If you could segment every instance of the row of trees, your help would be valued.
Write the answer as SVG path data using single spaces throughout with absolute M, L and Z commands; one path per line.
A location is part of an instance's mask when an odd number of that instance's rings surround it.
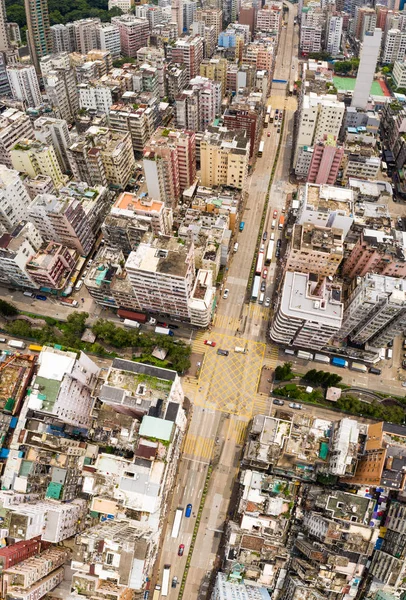
M 399 424 L 403 423 L 405 419 L 405 413 L 403 408 L 399 406 L 387 406 L 379 402 L 366 403 L 359 400 L 355 396 L 347 395 L 337 401 L 336 405 L 339 409 L 355 415 L 361 415 L 367 417 Z
M 359 58 L 353 58 L 345 61 L 336 61 L 334 64 L 334 72 L 337 74 L 347 75 L 351 75 L 355 76 L 358 70 L 359 64 Z
M 336 386 L 342 381 L 342 377 L 334 373 L 325 372 L 321 370 L 311 369 L 302 378 L 307 382 L 317 386 L 326 387 Z

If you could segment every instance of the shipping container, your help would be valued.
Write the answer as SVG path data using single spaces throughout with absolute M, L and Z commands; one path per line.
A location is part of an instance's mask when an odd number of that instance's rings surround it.
M 146 323 L 147 319 L 147 315 L 143 313 L 133 311 L 125 309 L 120 308 L 119 310 L 118 308 L 117 315 L 121 318 L 139 322 L 140 323 Z

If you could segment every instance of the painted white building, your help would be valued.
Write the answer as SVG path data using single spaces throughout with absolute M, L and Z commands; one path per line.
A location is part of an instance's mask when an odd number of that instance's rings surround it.
M 406 87 L 406 62 L 402 60 L 396 60 L 394 66 L 392 76 L 395 84 L 397 88 L 401 87 L 402 88 Z
M 28 217 L 27 208 L 31 200 L 23 184 L 17 171 L 8 168 L 4 165 L 0 164 L 0 224 L 10 233 L 18 223 Z
M 270 600 L 271 597 L 266 589 L 255 582 L 254 586 L 236 579 L 234 581 L 224 573 L 220 572 L 217 575 L 215 587 L 212 596 L 212 600 Z
M 97 32 L 98 40 L 98 47 L 102 50 L 109 51 L 113 60 L 120 58 L 121 49 L 120 32 L 118 27 L 113 24 L 105 23 L 101 23 L 99 27 Z
M 94 111 L 98 113 L 107 114 L 112 106 L 113 102 L 110 88 L 106 86 L 86 84 L 78 84 L 79 102 L 79 107 L 84 109 Z
M 341 47 L 341 40 L 343 24 L 343 17 L 338 15 L 330 15 L 327 21 L 326 34 L 326 52 L 333 56 L 333 57 L 340 53 Z
M 303 147 L 311 147 L 317 142 L 323 140 L 325 135 L 330 134 L 336 138 L 338 137 L 345 111 L 345 107 L 344 102 L 340 102 L 335 95 L 318 95 L 313 92 L 308 93 L 303 96 L 302 104 L 299 115 L 297 133 L 294 161 L 295 168 L 297 162 L 299 153 Z
M 324 348 L 341 327 L 343 312 L 343 305 L 341 301 L 341 288 L 338 284 L 333 286 L 325 279 L 321 281 L 306 273 L 299 273 L 286 271 L 281 292 L 279 296 L 277 309 L 270 330 L 270 336 L 273 341 L 280 344 L 320 350 Z
M 76 353 L 63 351 L 48 347 L 44 347 L 38 358 L 39 369 L 34 380 L 31 394 L 28 400 L 28 408 L 54 416 L 64 422 L 72 425 L 85 428 L 90 426 L 92 422 L 91 416 L 94 400 L 91 393 L 100 370 L 95 363 L 82 352 L 77 360 Z M 51 397 L 43 398 L 44 394 L 42 390 L 48 384 L 58 391 Z
M 398 29 L 390 29 L 386 34 L 385 38 L 384 47 L 382 53 L 381 62 L 386 64 L 393 63 L 396 61 L 403 61 L 405 57 L 406 51 L 406 31 L 401 31 Z
M 378 28 L 371 32 L 366 32 L 364 38 L 362 48 L 360 55 L 360 62 L 351 104 L 352 106 L 364 109 L 367 105 L 378 59 L 381 46 L 382 34 L 382 30 Z
M 300 206 L 297 220 L 298 224 L 311 223 L 318 227 L 333 227 L 343 230 L 343 240 L 347 235 L 354 220 L 354 191 L 346 188 L 332 186 L 325 184 L 316 184 L 308 183 L 299 189 Z
M 0 282 L 6 285 L 10 285 L 14 287 L 19 287 L 37 289 L 38 285 L 30 276 L 26 270 L 26 265 L 28 261 L 36 252 L 36 248 L 22 235 L 17 235 L 7 238 L 3 238 L 0 250 Z
M 7 74 L 13 98 L 24 103 L 28 107 L 36 108 L 42 104 L 42 98 L 34 65 L 25 65 L 17 64 L 7 67 Z
M 351 475 L 355 470 L 357 462 L 358 452 L 358 441 L 360 433 L 364 425 L 358 423 L 355 419 L 344 418 L 340 420 L 333 422 L 333 429 L 330 437 L 329 460 L 328 468 L 330 473 L 337 476 Z

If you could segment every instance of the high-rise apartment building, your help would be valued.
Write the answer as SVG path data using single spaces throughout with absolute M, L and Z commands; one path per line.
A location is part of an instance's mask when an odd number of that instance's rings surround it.
M 228 130 L 237 130 L 241 129 L 247 132 L 250 140 L 250 157 L 253 156 L 259 134 L 260 128 L 261 115 L 255 107 L 245 103 L 234 103 L 223 113 L 223 121 Z
M 72 69 L 58 68 L 49 72 L 45 79 L 45 89 L 50 101 L 57 111 L 60 117 L 69 123 L 73 122 L 79 110 L 79 106 L 76 81 L 74 73 Z
M 204 131 L 208 126 L 212 124 L 216 116 L 220 114 L 222 94 L 220 82 L 213 81 L 204 77 L 199 76 L 189 81 L 190 85 L 179 94 L 175 99 L 176 113 L 176 124 L 179 129 L 190 129 L 194 131 Z
M 390 29 L 386 34 L 385 38 L 384 47 L 382 51 L 381 62 L 386 64 L 393 63 L 396 61 L 403 61 L 405 57 L 406 51 L 406 31 L 401 31 L 398 29 Z
M 359 344 L 368 343 L 379 348 L 387 344 L 406 324 L 406 280 L 392 277 L 369 273 L 363 277 L 357 277 L 354 281 L 348 299 L 345 304 L 342 326 L 336 335 L 336 339 L 343 340 L 349 336 L 352 341 Z
M 286 270 L 294 272 L 308 273 L 310 268 L 312 273 L 325 277 L 334 276 L 344 256 L 343 236 L 342 229 L 317 227 L 311 223 L 304 223 L 303 225 L 295 224 L 289 246 L 286 255 Z
M 28 65 L 16 64 L 7 67 L 7 74 L 13 98 L 23 103 L 26 107 L 31 108 L 39 107 L 42 103 L 42 98 L 38 82 L 36 71 L 33 65 Z
M 345 110 L 345 104 L 339 101 L 336 96 L 332 95 L 320 96 L 313 92 L 303 95 L 301 106 L 299 110 L 296 143 L 294 159 L 293 163 L 300 173 L 300 156 L 301 150 L 305 147 L 311 147 L 319 141 L 323 140 L 325 135 L 330 134 L 333 138 L 337 139 L 339 134 Z
M 183 26 L 184 30 L 189 31 L 192 24 L 195 20 L 195 16 L 197 8 L 197 2 L 194 0 L 183 0 Z
M 191 131 L 171 130 L 159 128 L 144 149 L 143 156 L 143 162 L 149 197 L 163 201 L 168 206 L 175 208 L 183 191 L 192 185 L 196 176 L 196 158 L 195 133 Z
M 40 69 L 39 62 L 40 58 L 49 54 L 52 52 L 52 39 L 51 35 L 47 0 L 24 0 L 25 12 L 27 20 L 28 38 L 28 44 L 32 61 L 38 74 L 40 74 Z
M 25 236 L 19 234 L 20 226 L 18 226 L 11 234 L 7 233 L 3 234 L 0 239 L 0 282 L 4 285 L 27 288 L 37 289 L 38 285 L 30 276 L 26 269 L 26 265 L 30 257 L 35 254 L 36 249 Z
M 215 26 L 216 38 L 217 39 L 222 29 L 223 13 L 221 9 L 208 8 L 206 9 L 201 8 L 196 11 L 195 20 L 199 22 L 203 22 L 207 27 Z
M 48 145 L 52 145 L 55 151 L 60 166 L 63 173 L 68 173 L 70 170 L 68 155 L 68 149 L 71 143 L 71 139 L 68 127 L 66 121 L 62 119 L 57 119 L 49 117 L 40 117 L 34 121 L 34 134 L 36 139 L 41 142 Z
M 116 25 L 108 23 L 101 23 L 98 28 L 97 33 L 97 48 L 102 50 L 109 51 L 113 60 L 120 58 L 121 51 L 121 47 L 120 30 Z
M 78 85 L 79 103 L 80 108 L 81 108 L 103 114 L 108 114 L 109 111 L 113 103 L 111 90 L 110 87 L 99 84 L 87 84 L 83 83 Z
M 77 181 L 84 181 L 92 185 L 100 185 L 105 186 L 107 183 L 121 190 L 126 187 L 132 175 L 135 164 L 134 155 L 129 132 L 120 131 L 103 127 L 91 126 L 80 140 L 71 145 L 68 151 L 69 159 L 72 171 Z
M 34 138 L 33 128 L 29 116 L 14 108 L 8 108 L 0 114 L 0 162 L 10 168 L 12 167 L 10 151 L 18 140 L 22 138 Z
M 333 57 L 339 54 L 341 50 L 341 41 L 343 26 L 343 16 L 339 15 L 330 14 L 328 17 L 326 27 L 326 36 L 325 34 L 326 42 L 325 44 L 326 50 Z
M 265 587 L 260 586 L 257 584 L 251 586 L 247 580 L 247 583 L 235 580 L 235 581 L 228 579 L 224 573 L 217 573 L 216 582 L 211 600 L 270 600 L 271 597 Z
M 22 221 L 28 217 L 28 207 L 31 200 L 21 180 L 17 171 L 10 169 L 4 165 L 0 165 L 0 224 L 6 231 L 10 232 Z
M 280 30 L 282 18 L 282 6 L 279 2 L 275 2 L 258 10 L 257 15 L 256 26 L 256 30 L 259 31 L 269 33 L 278 38 Z
M 221 83 L 222 87 L 222 95 L 224 96 L 226 91 L 227 81 L 227 71 L 228 61 L 223 58 L 213 58 L 211 59 L 205 59 L 201 62 L 200 67 L 200 75 L 207 78 Z
M 403 242 L 396 239 L 391 235 L 382 230 L 364 229 L 343 266 L 343 275 L 351 279 L 358 276 L 363 276 L 371 272 L 389 276 L 406 278 L 406 255 Z
M 89 220 L 83 208 L 81 201 L 73 198 L 59 197 L 52 195 L 38 195 L 29 207 L 29 217 L 45 241 L 49 242 L 54 241 L 70 248 L 75 248 L 81 255 L 87 255 L 90 251 L 95 241 L 91 228 Z
M 155 130 L 158 124 L 159 115 L 158 110 L 158 102 L 156 98 L 149 98 L 143 105 L 136 108 L 128 104 L 117 104 L 112 106 L 109 112 L 109 123 L 112 128 L 122 131 L 129 132 L 133 150 L 137 156 L 142 155 L 144 147 Z
M 0 52 L 7 52 L 11 47 L 10 39 L 9 30 L 7 26 L 7 18 L 6 13 L 5 0 L 1 0 L 0 5 Z
M 239 189 L 243 189 L 245 184 L 248 169 L 250 142 L 246 132 L 229 130 L 223 128 L 209 127 L 204 134 L 200 144 L 201 182 L 203 186 L 214 187 L 223 185 Z
M 378 59 L 381 46 L 382 32 L 380 29 L 376 29 L 372 32 L 368 32 L 365 34 L 360 57 L 360 64 L 358 70 L 357 77 L 352 99 L 352 106 L 365 109 L 368 101 Z
M 65 184 L 67 180 L 67 176 L 63 175 L 54 149 L 52 145 L 44 144 L 40 142 L 27 139 L 20 139 L 11 150 L 11 160 L 14 168 L 19 172 L 26 173 L 29 177 L 34 178 L 38 175 L 45 175 L 51 178 L 55 187 L 58 188 Z
M 375 9 L 365 6 L 358 7 L 357 5 L 355 13 L 355 18 L 352 24 L 353 29 L 353 33 L 356 39 L 363 43 L 366 33 L 371 33 L 375 30 L 376 24 L 377 15 Z
M 62 24 L 57 24 L 50 27 L 52 43 L 52 51 L 54 54 L 64 52 L 70 53 L 75 51 L 75 46 L 73 38 L 70 32 L 69 28 Z
M 136 57 L 139 49 L 148 45 L 149 35 L 149 24 L 147 19 L 142 19 L 138 18 L 133 15 L 122 15 L 121 17 L 112 17 L 112 25 L 117 26 L 120 33 L 121 51 L 123 55 L 131 57 Z
M 316 275 L 286 271 L 281 291 L 278 297 L 278 304 L 270 331 L 270 337 L 274 342 L 289 346 L 306 347 L 319 350 L 325 347 L 339 330 L 341 326 L 343 314 L 343 305 L 341 301 L 341 286 L 328 283 L 327 279 L 319 280 Z
M 141 309 L 153 313 L 167 314 L 186 322 L 190 322 L 190 316 L 188 303 L 192 292 L 195 272 L 194 249 L 193 243 L 182 244 L 178 238 L 168 237 L 157 238 L 150 244 L 141 243 L 136 250 L 129 255 L 125 267 L 137 301 Z
M 170 48 L 171 58 L 173 63 L 185 64 L 187 69 L 189 79 L 192 79 L 198 75 L 200 71 L 200 65 L 203 59 L 203 39 L 199 36 L 188 36 L 188 37 L 177 40 L 172 48 Z
M 88 18 L 79 20 L 72 22 L 75 42 L 75 50 L 84 55 L 93 50 L 98 48 L 97 42 L 98 40 L 98 31 L 101 25 L 100 18 Z
M 336 181 L 344 155 L 344 147 L 338 147 L 334 139 L 330 134 L 327 139 L 316 143 L 311 150 L 312 154 L 309 169 L 307 176 L 307 181 L 311 183 L 322 184 L 328 184 L 333 185 Z

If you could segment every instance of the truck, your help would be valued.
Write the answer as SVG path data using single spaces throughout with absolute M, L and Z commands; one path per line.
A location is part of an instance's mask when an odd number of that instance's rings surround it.
M 140 324 L 139 322 L 128 319 L 124 319 L 124 323 L 123 321 L 124 327 L 133 328 L 140 328 Z
M 8 345 L 9 346 L 13 348 L 20 349 L 25 349 L 26 347 L 26 343 L 20 340 L 9 340 Z
M 367 365 L 361 364 L 363 363 L 355 362 L 353 361 L 351 365 L 350 369 L 356 371 L 366 373 L 368 370 L 366 366 Z
M 297 353 L 297 357 L 302 359 L 305 360 L 309 361 L 313 360 L 314 356 L 312 353 L 305 351 L 299 350 Z
M 264 149 L 264 141 L 261 141 L 259 145 L 258 153 L 258 157 L 261 157 L 263 155 Z M 267 126 L 266 124 L 265 126 Z
M 29 346 L 29 350 L 35 352 L 40 352 L 42 351 L 42 347 L 41 345 L 31 344 Z
M 159 326 L 158 325 L 155 329 L 155 333 L 159 334 L 164 335 L 174 336 L 174 332 L 168 328 Z
M 259 251 L 256 265 L 256 269 L 255 271 L 256 275 L 260 275 L 262 272 L 263 265 L 264 259 L 264 255 L 263 251 Z
M 272 259 L 274 251 L 274 246 L 275 242 L 271 239 L 268 244 L 267 252 L 266 254 L 265 265 L 268 266 L 271 264 Z
M 153 598 L 152 600 L 159 600 L 160 596 L 161 585 L 156 585 L 155 588 Z
M 271 225 L 271 229 L 274 230 L 276 226 L 276 219 L 273 219 Z
M 63 298 L 62 300 L 61 298 L 60 304 L 66 306 L 70 306 L 76 308 L 78 305 L 78 301 L 75 300 L 71 298 Z
M 170 565 L 166 564 L 164 567 L 163 574 L 161 590 L 161 596 L 164 597 L 168 596 L 169 591 L 170 571 Z
M 330 359 L 328 356 L 316 353 L 315 353 L 314 357 L 314 361 L 317 362 L 329 364 L 330 363 Z
M 239 225 L 239 231 L 241 232 L 243 231 L 245 226 L 245 222 L 243 221 L 241 221 Z
M 256 301 L 258 298 L 259 293 L 260 291 L 261 277 L 259 276 L 255 276 L 252 290 L 251 299 L 252 301 Z
M 343 368 L 347 368 L 348 366 L 348 361 L 342 358 L 338 357 L 334 357 L 331 359 L 331 363 L 334 367 L 335 366 Z
M 281 215 L 279 219 L 278 229 L 281 230 L 283 229 L 285 221 L 285 219 L 284 215 Z
M 179 507 L 176 511 L 172 529 L 171 536 L 174 539 L 178 537 L 180 529 L 181 522 L 183 515 L 183 509 Z
M 147 322 L 147 315 L 143 313 L 133 311 L 125 309 L 120 308 L 119 310 L 118 308 L 117 314 L 120 318 L 126 320 L 124 319 L 135 321 L 142 324 Z

